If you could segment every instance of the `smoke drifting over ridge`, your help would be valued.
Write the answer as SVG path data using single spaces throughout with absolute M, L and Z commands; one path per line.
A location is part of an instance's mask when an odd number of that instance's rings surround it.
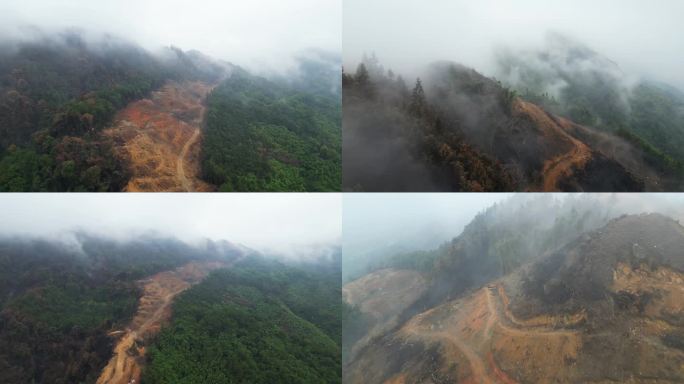
M 341 5 L 339 0 L 297 0 L 285 2 L 274 0 L 260 0 L 245 2 L 210 0 L 193 1 L 177 0 L 108 0 L 93 2 L 78 0 L 7 0 L 0 3 L 0 36 L 8 40 L 29 40 L 74 28 L 96 37 L 107 35 L 119 36 L 154 51 L 164 46 L 174 45 L 184 50 L 198 50 L 206 54 L 258 71 L 283 71 L 284 67 L 291 68 L 298 55 L 311 48 L 340 53 Z
M 657 5 L 637 0 L 567 1 L 547 2 L 540 0 L 527 0 L 511 2 L 492 0 L 476 1 L 458 1 L 438 0 L 428 3 L 413 0 L 398 2 L 380 0 L 369 2 L 358 0 L 348 0 L 344 2 L 343 18 L 344 64 L 348 71 L 353 71 L 365 52 L 375 51 L 385 66 L 408 76 L 419 76 L 424 66 L 438 60 L 452 60 L 471 67 L 489 76 L 496 75 L 496 53 L 503 49 L 522 51 L 543 47 L 549 31 L 554 31 L 586 45 L 593 50 L 615 62 L 627 74 L 670 83 L 684 90 L 684 78 L 680 69 L 684 62 L 684 52 L 681 48 L 684 28 L 679 20 L 684 12 L 684 3 L 674 0 L 659 1 Z

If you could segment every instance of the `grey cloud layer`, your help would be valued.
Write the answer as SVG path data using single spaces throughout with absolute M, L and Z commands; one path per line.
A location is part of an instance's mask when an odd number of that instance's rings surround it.
M 475 68 L 488 75 L 494 75 L 494 52 L 504 46 L 516 49 L 530 49 L 543 45 L 547 31 L 556 31 L 586 44 L 594 50 L 618 63 L 625 72 L 671 83 L 684 89 L 684 76 L 681 71 L 684 60 L 683 40 L 684 32 L 681 16 L 684 12 L 684 2 L 673 0 L 650 2 L 638 0 L 584 0 L 570 1 L 518 0 L 514 1 L 492 0 L 471 1 L 467 0 L 437 0 L 429 1 L 407 0 L 399 2 L 388 0 L 345 0 L 343 13 L 344 19 L 343 33 L 345 66 L 352 70 L 359 61 L 364 51 L 375 51 L 386 65 L 409 75 L 416 75 L 424 65 L 437 60 L 453 60 Z
M 148 232 L 172 236 L 191 242 L 202 239 L 225 240 L 242 244 L 254 249 L 285 253 L 314 245 L 339 244 L 341 236 L 341 196 L 337 194 L 150 194 L 23 194 L 0 194 L 0 235 L 31 235 L 43 237 L 60 238 L 75 230 L 81 230 L 94 234 L 122 239 Z
M 260 70 L 276 70 L 289 65 L 294 55 L 303 50 L 314 48 L 335 52 L 341 51 L 341 0 L 263 0 L 241 1 L 201 0 L 105 0 L 99 1 L 71 0 L 3 0 L 0 4 L 0 36 L 20 38 L 30 32 L 30 25 L 49 31 L 75 27 L 88 31 L 113 34 L 141 44 L 150 50 L 162 46 L 175 45 L 185 50 L 196 49 L 215 57 Z
M 537 199 L 540 194 L 534 193 L 406 193 L 396 194 L 374 193 L 344 194 L 343 201 L 343 271 L 357 273 L 380 257 L 395 255 L 406 251 L 434 249 L 442 243 L 460 235 L 466 225 L 470 223 L 477 214 L 496 204 L 505 204 L 510 208 Z M 570 193 L 546 194 L 559 201 L 570 199 L 585 199 L 585 203 L 593 202 L 601 205 L 611 212 L 611 218 L 624 214 L 660 213 L 678 220 L 684 220 L 684 194 L 634 193 L 611 194 L 607 193 L 584 194 Z M 545 217 L 539 217 L 540 222 L 551 219 L 559 212 L 544 212 Z

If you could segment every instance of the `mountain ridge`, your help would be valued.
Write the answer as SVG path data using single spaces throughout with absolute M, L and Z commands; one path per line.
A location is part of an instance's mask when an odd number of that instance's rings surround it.
M 493 278 L 464 292 L 432 303 L 367 341 L 346 364 L 346 383 L 436 383 L 453 381 L 503 383 L 532 382 L 603 382 L 627 380 L 637 383 L 658 379 L 673 383 L 682 379 L 680 368 L 684 355 L 677 344 L 684 333 L 679 318 L 683 310 L 680 299 L 684 293 L 684 259 L 679 252 L 684 244 L 684 229 L 679 222 L 660 214 L 621 215 L 599 228 L 586 232 L 554 251 L 536 258 L 507 274 Z M 622 350 L 621 354 L 611 354 L 609 370 L 604 359 L 608 350 Z

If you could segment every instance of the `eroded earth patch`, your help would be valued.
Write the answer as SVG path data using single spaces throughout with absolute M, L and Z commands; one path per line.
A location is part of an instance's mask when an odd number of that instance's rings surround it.
M 128 165 L 131 177 L 124 190 L 131 192 L 147 191 L 151 192 L 166 191 L 210 191 L 215 188 L 199 179 L 200 171 L 199 153 L 202 138 L 201 129 L 206 109 L 204 102 L 213 86 L 203 82 L 195 81 L 180 82 L 170 81 L 158 91 L 152 93 L 150 98 L 134 102 L 118 113 L 112 127 L 105 130 L 103 134 L 114 139 L 118 155 L 122 157 Z

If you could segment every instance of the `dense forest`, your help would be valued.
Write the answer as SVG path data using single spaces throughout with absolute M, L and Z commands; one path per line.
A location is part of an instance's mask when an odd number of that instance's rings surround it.
M 343 186 L 345 190 L 394 191 L 413 190 L 506 191 L 515 189 L 514 178 L 497 160 L 482 153 L 466 142 L 455 121 L 447 119 L 428 99 L 421 80 L 417 79 L 411 91 L 402 77 L 384 69 L 374 56 L 365 58 L 354 74 L 343 73 L 344 105 L 344 145 L 343 149 L 344 165 Z M 501 101 L 506 102 L 504 93 Z
M 0 191 L 120 191 L 127 181 L 126 166 L 113 152 L 111 141 L 99 135 L 99 131 L 111 122 L 116 112 L 132 101 L 144 97 L 151 91 L 158 88 L 168 79 L 194 79 L 217 80 L 223 71 L 220 67 L 209 63 L 197 52 L 185 52 L 173 47 L 167 48 L 162 56 L 154 56 L 133 44 L 107 36 L 97 43 L 88 42 L 78 32 L 65 32 L 38 40 L 18 43 L 5 43 L 0 56 Z
M 254 257 L 227 269 L 216 271 L 201 283 L 182 294 L 174 304 L 172 324 L 163 330 L 149 351 L 149 364 L 142 378 L 146 383 L 341 383 L 341 301 L 339 260 L 333 259 L 333 267 L 322 267 L 318 264 L 306 266 L 289 266 L 277 261 Z
M 325 60 L 304 59 L 300 60 L 298 74 L 291 79 L 277 78 L 270 80 L 250 74 L 243 70 L 237 70 L 213 91 L 209 98 L 202 163 L 203 178 L 223 191 L 339 191 L 341 182 L 341 115 L 338 65 L 333 64 L 340 60 L 324 56 Z
M 153 54 L 131 43 L 108 36 L 97 42 L 76 32 L 66 32 L 39 40 L 5 44 L 0 55 L 0 191 L 121 191 L 131 177 L 127 157 L 115 152 L 121 139 L 102 134 L 102 130 L 111 124 L 117 112 L 132 102 L 146 97 L 169 81 L 199 80 L 209 84 L 219 84 L 209 97 L 201 159 L 202 178 L 225 191 L 335 191 L 341 188 L 341 91 L 339 81 L 339 57 L 323 51 L 306 51 L 296 58 L 294 67 L 284 74 L 259 77 L 231 64 L 209 58 L 196 51 L 185 52 L 173 46 Z
M 207 247 L 192 247 L 174 239 L 150 237 L 143 237 L 124 242 L 105 239 L 77 233 L 73 242 L 21 239 L 0 239 L 0 383 L 94 383 L 112 354 L 112 340 L 106 334 L 113 328 L 126 324 L 137 309 L 140 293 L 136 280 L 160 271 L 171 269 L 193 260 L 229 260 L 239 253 L 238 249 L 224 243 L 207 243 Z

